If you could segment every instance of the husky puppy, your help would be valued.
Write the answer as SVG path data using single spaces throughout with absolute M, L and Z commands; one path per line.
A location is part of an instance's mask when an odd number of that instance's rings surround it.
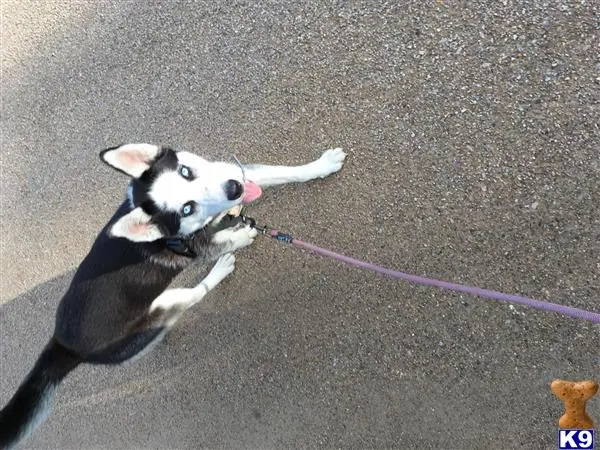
M 340 149 L 327 150 L 319 159 L 299 167 L 254 165 L 240 167 L 231 163 L 209 161 L 194 154 L 149 144 L 128 144 L 104 150 L 99 156 L 105 163 L 131 177 L 127 192 L 127 198 L 100 233 L 88 254 L 78 268 L 68 289 L 58 307 L 54 334 L 41 353 L 34 367 L 7 405 L 0 412 L 0 448 L 9 448 L 32 432 L 47 416 L 54 391 L 63 378 L 81 363 L 102 364 L 119 364 L 138 356 L 158 342 L 175 323 L 185 310 L 199 301 L 234 270 L 235 259 L 232 252 L 252 244 L 257 231 L 225 213 L 234 206 L 252 201 L 260 195 L 262 187 L 325 177 L 341 169 L 346 154 Z M 185 268 L 195 262 L 214 263 L 212 269 L 196 286 L 188 288 L 169 288 L 171 281 Z

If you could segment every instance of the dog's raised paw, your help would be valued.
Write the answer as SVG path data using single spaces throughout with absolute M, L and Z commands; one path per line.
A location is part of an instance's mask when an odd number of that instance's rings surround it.
M 253 239 L 258 235 L 258 232 L 256 228 L 250 227 L 248 224 L 247 228 L 249 228 L 248 232 L 249 236 Z
M 239 229 L 234 232 L 232 237 L 232 241 L 236 249 L 245 247 L 251 245 L 258 233 L 256 229 L 247 225 L 243 228 Z
M 325 177 L 333 173 L 338 172 L 342 168 L 346 155 L 342 148 L 337 148 L 333 149 L 330 149 L 324 152 L 320 158 L 316 161 L 319 165 L 321 170 L 320 177 Z

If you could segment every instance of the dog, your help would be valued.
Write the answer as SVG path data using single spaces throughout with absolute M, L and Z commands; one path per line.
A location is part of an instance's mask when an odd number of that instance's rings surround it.
M 322 178 L 340 170 L 346 156 L 342 149 L 327 150 L 316 161 L 298 166 L 238 165 L 225 162 L 213 162 L 188 152 L 150 144 L 126 144 L 101 151 L 100 158 L 108 165 L 130 177 L 126 199 L 99 234 L 90 251 L 78 268 L 69 287 L 57 309 L 54 333 L 29 374 L 0 414 L 0 448 L 9 448 L 27 436 L 47 417 L 54 391 L 67 374 L 83 363 L 98 364 L 118 364 L 133 360 L 155 346 L 187 309 L 201 300 L 234 270 L 235 260 L 232 252 L 250 245 L 258 233 L 254 228 L 227 214 L 231 208 L 255 200 L 263 187 Z M 196 286 L 189 288 L 169 288 L 171 281 L 184 269 L 194 263 L 215 263 L 211 270 Z

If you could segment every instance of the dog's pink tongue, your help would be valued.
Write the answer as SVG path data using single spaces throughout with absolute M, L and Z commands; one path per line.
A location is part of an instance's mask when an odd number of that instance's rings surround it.
M 244 181 L 244 194 L 242 200 L 243 204 L 248 204 L 260 197 L 262 193 L 262 189 L 256 184 L 250 181 Z

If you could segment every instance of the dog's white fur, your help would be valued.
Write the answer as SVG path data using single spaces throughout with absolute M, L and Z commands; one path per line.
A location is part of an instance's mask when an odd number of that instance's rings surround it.
M 255 165 L 245 166 L 246 177 L 262 187 L 265 187 L 295 182 L 303 182 L 318 178 L 323 178 L 340 170 L 346 155 L 341 148 L 326 150 L 320 158 L 308 164 L 297 166 L 277 166 Z

